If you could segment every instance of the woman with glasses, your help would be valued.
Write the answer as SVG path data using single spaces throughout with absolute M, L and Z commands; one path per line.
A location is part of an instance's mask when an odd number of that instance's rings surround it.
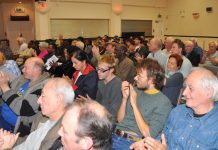
M 97 93 L 96 100 L 106 108 L 112 115 L 113 125 L 115 125 L 116 119 L 116 115 L 121 103 L 122 98 L 121 85 L 121 79 L 114 74 L 115 70 L 115 59 L 113 55 L 109 54 L 103 54 L 98 63 L 98 67 L 96 68 L 97 70 L 99 79 L 98 84 L 98 89 Z
M 77 50 L 73 52 L 71 59 L 73 66 L 76 70 L 73 75 L 72 80 L 67 76 L 63 76 L 69 81 L 73 83 L 72 84 L 75 94 L 75 97 L 82 96 L 88 96 L 93 99 L 97 98 L 96 97 L 97 87 L 98 77 L 96 72 L 94 68 L 90 65 L 88 57 L 84 50 Z

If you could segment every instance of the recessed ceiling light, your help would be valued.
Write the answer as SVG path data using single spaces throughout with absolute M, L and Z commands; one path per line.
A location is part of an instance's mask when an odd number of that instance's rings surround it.
M 17 2 L 20 4 L 23 2 L 21 1 Z

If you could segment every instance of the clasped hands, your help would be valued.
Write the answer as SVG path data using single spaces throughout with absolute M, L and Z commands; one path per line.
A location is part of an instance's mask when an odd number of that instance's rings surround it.
M 11 148 L 13 147 L 17 140 L 19 136 L 19 133 L 15 134 L 12 133 L 8 131 L 1 129 L 0 130 L 0 150 L 12 149 Z
M 8 90 L 10 90 L 9 85 L 9 76 L 1 71 L 0 72 L 0 87 L 3 92 L 3 93 L 7 91 Z
M 130 98 L 130 102 L 132 106 L 136 106 L 137 104 L 137 94 L 133 86 L 133 85 L 126 81 L 123 81 L 122 84 L 121 88 L 123 97 L 123 100 L 127 101 L 128 99 L 129 96 Z

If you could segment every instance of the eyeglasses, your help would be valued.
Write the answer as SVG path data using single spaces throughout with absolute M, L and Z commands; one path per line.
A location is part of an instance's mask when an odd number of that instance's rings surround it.
M 97 73 L 99 71 L 103 73 L 105 73 L 105 72 L 110 70 L 110 69 L 114 67 L 109 67 L 108 69 L 104 69 L 97 67 L 96 66 Z

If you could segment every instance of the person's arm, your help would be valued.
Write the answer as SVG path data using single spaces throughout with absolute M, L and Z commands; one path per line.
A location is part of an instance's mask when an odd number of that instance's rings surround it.
M 146 132 L 147 135 L 150 135 L 149 126 L 144 120 L 140 111 L 137 104 L 137 94 L 134 89 L 132 85 L 130 85 L 130 100 L 133 111 L 137 125 L 142 135 L 144 131 L 145 132 Z
M 123 81 L 122 84 L 121 88 L 123 97 L 122 100 L 120 107 L 117 114 L 117 120 L 119 123 L 123 121 L 125 115 L 127 100 L 128 102 L 129 92 L 129 84 L 130 86 L 129 82 L 125 81 Z

